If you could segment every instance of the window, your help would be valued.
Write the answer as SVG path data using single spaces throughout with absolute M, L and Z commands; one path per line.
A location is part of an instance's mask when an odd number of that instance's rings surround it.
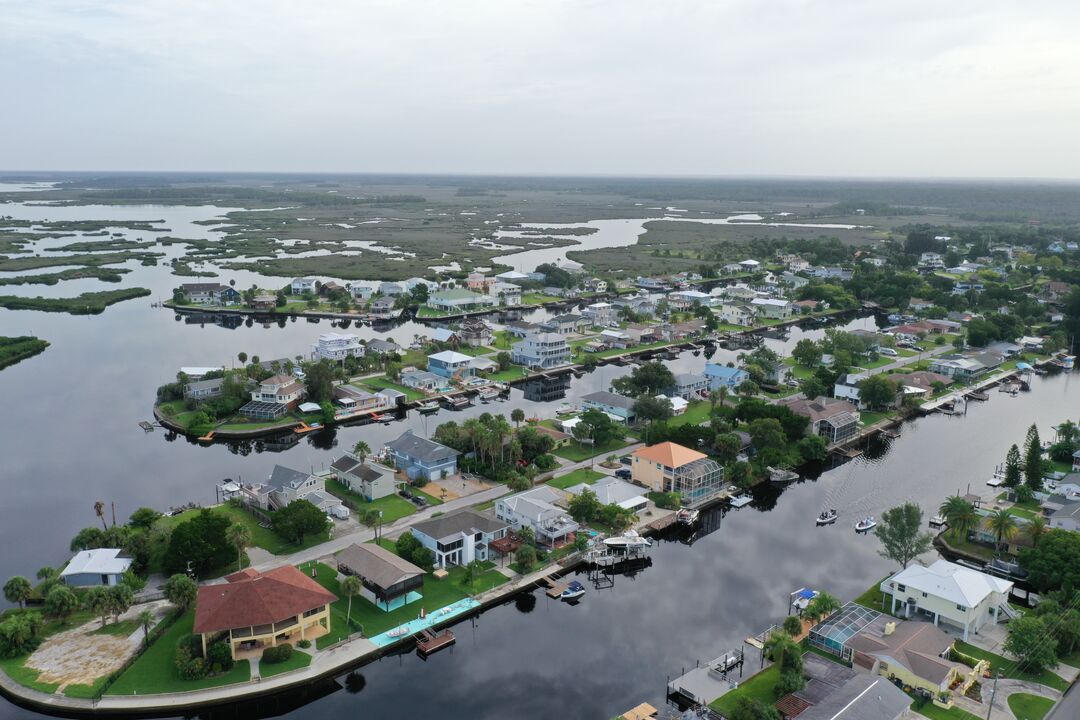
M 967 612 L 968 608 L 960 604 L 956 605 L 957 610 L 958 610 L 962 612 Z
M 896 587 L 897 591 L 901 592 L 905 592 L 906 590 L 906 586 L 902 584 L 897 584 Z
M 928 597 L 927 593 L 925 591 L 923 592 L 922 593 L 922 597 L 926 598 L 927 597 Z

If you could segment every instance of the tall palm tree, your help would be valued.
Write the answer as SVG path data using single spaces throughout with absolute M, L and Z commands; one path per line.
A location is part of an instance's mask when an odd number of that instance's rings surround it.
M 520 427 L 520 423 L 525 419 L 525 414 L 523 409 L 519 408 L 514 408 L 511 413 L 511 418 L 515 424 L 516 427 Z
M 353 596 L 359 593 L 362 588 L 362 584 L 359 578 L 353 575 L 348 575 L 340 582 L 340 590 L 346 594 L 348 599 L 347 614 L 347 624 L 351 624 L 351 606 Z
M 1036 516 L 1028 522 L 1025 529 L 1025 533 L 1035 547 L 1037 547 L 1041 538 L 1044 536 L 1048 529 L 1045 519 L 1040 516 Z
M 819 621 L 831 615 L 843 606 L 839 599 L 826 592 L 819 592 L 808 604 L 803 614 L 816 624 Z
M 361 463 L 364 463 L 366 459 L 371 453 L 369 445 L 363 440 L 358 440 L 354 446 L 353 453 L 359 458 Z
M 139 614 L 137 619 L 144 631 L 144 648 L 149 646 L 149 634 L 151 626 L 153 622 L 154 615 L 148 610 L 142 610 Z
M 512 433 L 512 429 L 504 416 L 500 415 L 496 415 L 492 420 L 491 429 L 494 436 L 497 451 L 499 451 L 500 459 L 505 460 L 505 447 L 504 440 Z
M 1000 550 L 1003 540 L 1010 540 L 1018 532 L 1018 527 L 1014 516 L 1008 509 L 1001 509 L 992 512 L 983 519 L 984 527 L 995 535 L 996 543 L 995 547 Z
M 225 533 L 227 542 L 237 551 L 237 558 L 238 570 L 242 569 L 242 558 L 244 550 L 252 544 L 252 538 L 250 530 L 245 526 L 238 523 L 234 523 L 227 528 Z
M 103 524 L 103 528 L 107 531 L 108 527 L 105 520 L 104 513 L 104 502 L 99 500 L 94 503 L 94 509 L 95 513 L 99 518 Z
M 783 673 L 784 659 L 789 653 L 799 653 L 800 649 L 791 636 L 783 632 L 773 632 L 766 641 L 763 649 Z
M 944 518 L 955 538 L 962 540 L 967 537 L 967 532 L 978 524 L 978 516 L 973 505 L 961 496 L 955 495 L 947 498 L 939 507 L 939 513 Z

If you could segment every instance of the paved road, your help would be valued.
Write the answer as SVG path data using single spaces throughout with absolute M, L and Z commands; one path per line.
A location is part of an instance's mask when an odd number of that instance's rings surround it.
M 1047 720 L 1074 720 L 1080 717 L 1080 692 L 1075 684 L 1066 693 L 1060 703 L 1047 715 Z

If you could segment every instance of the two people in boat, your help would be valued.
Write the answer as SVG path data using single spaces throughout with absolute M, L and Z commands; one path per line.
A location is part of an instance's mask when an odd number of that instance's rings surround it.
M 829 509 L 831 510 L 821 512 L 818 519 L 822 520 L 826 520 L 836 516 L 838 512 L 834 509 Z

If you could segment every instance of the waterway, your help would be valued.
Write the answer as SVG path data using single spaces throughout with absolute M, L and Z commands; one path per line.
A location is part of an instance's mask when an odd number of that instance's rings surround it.
M 689 545 L 672 538 L 652 549 L 652 566 L 601 591 L 591 587 L 582 603 L 571 607 L 536 593 L 517 598 L 457 627 L 458 645 L 423 662 L 410 652 L 368 664 L 350 678 L 248 705 L 205 713 L 205 717 L 433 717 L 454 718 L 611 717 L 641 701 L 662 702 L 667 676 L 719 654 L 783 615 L 788 592 L 803 585 L 822 588 L 848 600 L 892 569 L 878 554 L 875 538 L 854 536 L 850 522 L 911 498 L 928 510 L 969 483 L 979 491 L 1008 446 L 1035 420 L 1045 432 L 1080 408 L 1076 376 L 1037 378 L 1032 391 L 1014 398 L 995 393 L 988 404 L 972 404 L 967 417 L 931 416 L 905 425 L 901 439 L 871 445 L 863 457 L 783 490 L 761 488 L 749 508 L 708 517 L 709 532 Z M 0 311 L 0 335 L 35 334 L 53 343 L 46 353 L 0 372 L 0 451 L 6 495 L 0 533 L 0 577 L 33 573 L 42 565 L 58 566 L 68 558 L 67 541 L 80 527 L 97 524 L 93 502 L 115 503 L 120 520 L 139 506 L 167 507 L 189 501 L 211 502 L 214 486 L 222 477 L 260 478 L 278 462 L 298 469 L 322 467 L 362 437 L 374 448 L 409 428 L 428 433 L 441 421 L 522 407 L 528 415 L 550 416 L 557 405 L 604 387 L 628 369 L 608 366 L 569 382 L 566 388 L 536 385 L 513 390 L 510 400 L 424 418 L 414 414 L 392 424 L 342 428 L 313 435 L 279 451 L 264 442 L 201 446 L 159 430 L 145 435 L 136 423 L 150 418 L 154 387 L 171 379 L 179 365 L 230 364 L 240 350 L 267 359 L 301 354 L 330 323 L 289 320 L 267 326 L 247 321 L 234 328 L 188 322 L 144 298 L 112 306 L 101 317 Z M 136 266 L 123 284 L 150 286 L 158 297 L 182 280 L 165 269 Z M 406 322 L 384 332 L 365 327 L 354 330 L 364 337 L 389 337 L 406 344 L 427 327 Z M 843 519 L 833 527 L 815 529 L 812 516 L 823 506 L 837 507 Z M 686 352 L 670 364 L 675 371 L 699 370 L 707 358 Z M 793 329 L 786 339 L 767 340 L 777 350 L 822 332 Z M 37 715 L 0 701 L 0 720 Z M 144 217 L 164 218 L 172 229 L 182 220 L 157 207 Z M 874 327 L 872 316 L 846 322 L 846 327 Z M 736 353 L 719 350 L 712 360 L 736 360 Z M 109 207 L 111 217 L 129 219 L 123 208 Z M 100 290 L 112 285 L 81 280 Z

